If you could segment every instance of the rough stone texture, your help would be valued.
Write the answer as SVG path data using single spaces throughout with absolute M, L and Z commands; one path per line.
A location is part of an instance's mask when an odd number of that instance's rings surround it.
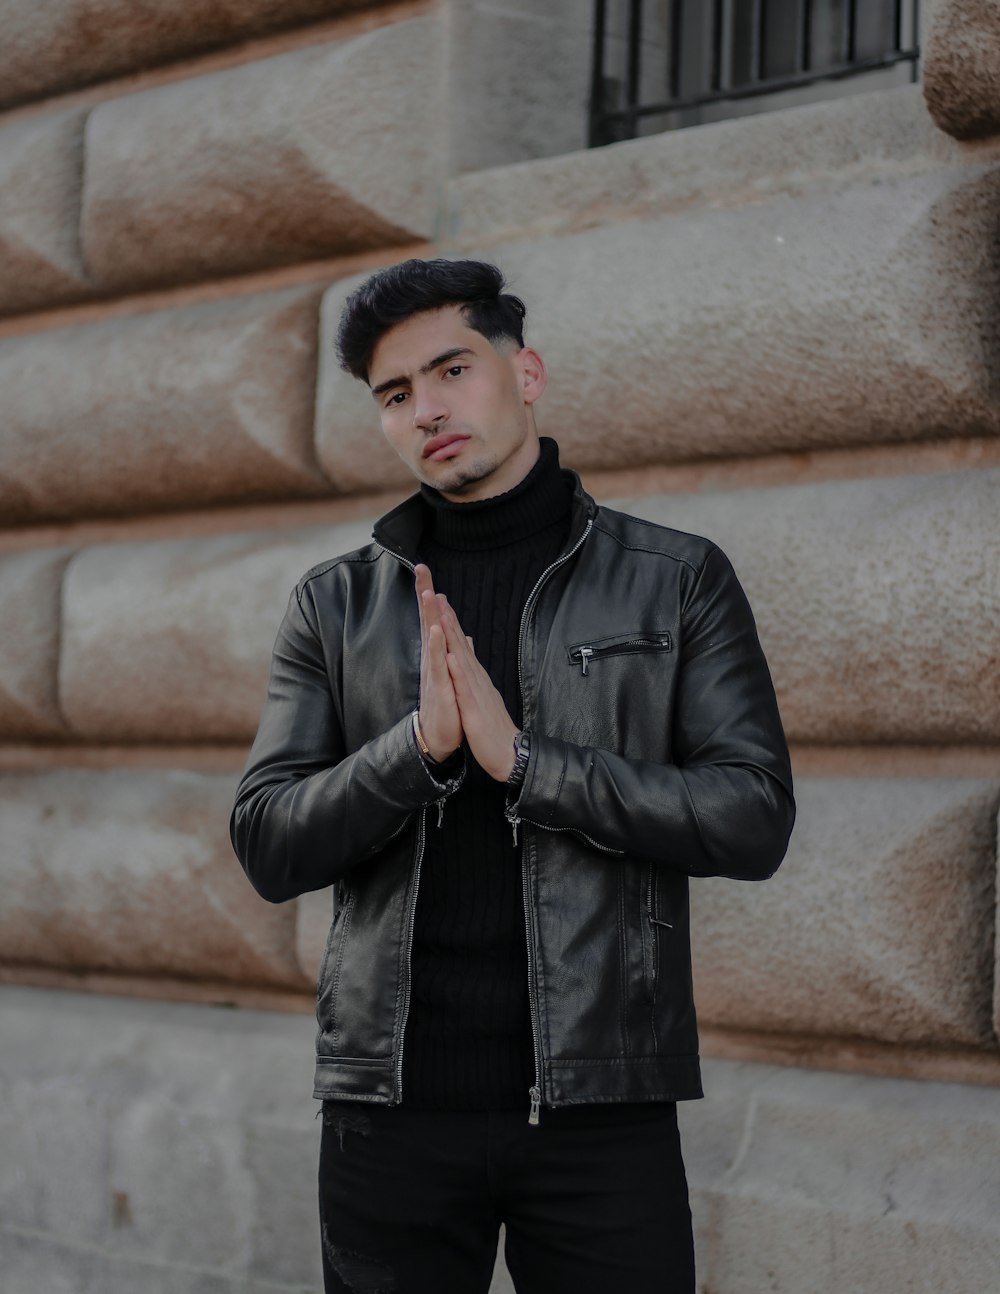
M 938 126 L 960 139 L 973 139 L 1000 133 L 1000 8 L 995 0 L 936 0 L 923 53 L 923 87 L 928 106 Z
M 125 1294 L 140 1288 L 153 1294 L 314 1294 L 321 1282 L 314 1191 L 319 1129 L 310 1095 L 314 1026 L 310 1017 L 150 1003 L 8 987 L 0 995 L 0 1233 L 7 1294 L 38 1294 L 38 1290 Z M 878 1294 L 909 1289 L 981 1294 L 992 1288 L 1000 1254 L 1000 1093 L 990 1089 L 786 1070 L 709 1060 L 705 1065 L 707 1099 L 679 1107 L 698 1246 L 700 1290 L 721 1294 L 771 1290 L 797 1294 Z M 511 1290 L 499 1271 L 492 1294 Z
M 0 914 L 0 961 L 12 965 L 220 981 L 304 989 L 311 982 L 301 974 L 294 949 L 295 909 L 265 905 L 250 887 L 233 854 L 226 829 L 237 777 L 175 770 L 116 770 L 62 770 L 36 774 L 0 773 L 0 813 L 3 819 L 3 851 L 0 863 L 4 900 Z
M 225 0 L 207 5 L 196 0 L 177 0 L 167 6 L 159 0 L 9 0 L 4 6 L 4 41 L 0 57 L 0 106 L 62 91 L 208 49 L 277 28 L 311 20 L 334 17 L 361 7 L 370 0 Z
M 982 1294 L 995 1288 L 1000 1255 L 1000 1091 L 959 1085 L 804 1072 L 715 1061 L 705 1065 L 707 1101 L 679 1107 L 692 1191 L 700 1290 L 720 1294 L 779 1291 L 783 1294 L 873 1294 L 946 1290 L 950 1294 Z
M 0 556 L 0 738 L 50 739 L 66 735 L 57 690 L 62 575 L 70 555 L 66 549 L 47 549 Z
M 431 234 L 442 150 L 440 120 L 443 79 L 436 67 L 443 54 L 441 21 L 431 16 L 396 22 L 356 37 L 288 53 L 104 103 L 88 117 L 82 238 L 88 265 L 98 282 L 116 286 L 207 276 L 410 241 Z M 422 69 L 419 77 L 385 73 L 403 67 Z
M 1000 433 L 996 347 L 1000 294 L 1000 243 L 995 236 L 1000 167 L 943 166 L 935 171 L 722 209 L 708 205 L 644 221 L 626 221 L 574 235 L 539 237 L 488 248 L 529 303 L 527 337 L 548 360 L 551 382 L 538 414 L 575 465 L 598 468 L 944 437 Z M 368 464 L 350 459 L 350 445 L 358 436 L 354 403 L 337 401 L 350 380 L 322 355 L 320 453 L 331 472 L 343 441 L 346 476 L 360 476 Z
M 614 506 L 663 524 L 709 536 L 729 554 L 749 595 L 776 684 L 787 734 L 796 741 L 937 743 L 994 742 L 1000 735 L 1000 566 L 997 562 L 1000 470 L 984 470 L 942 475 L 874 479 L 693 495 L 617 499 Z
M 317 291 L 294 289 L 84 324 L 0 341 L 0 509 L 9 521 L 195 506 L 223 501 L 324 494 L 330 490 L 316 464 L 311 442 L 316 356 Z
M 78 242 L 82 161 L 83 113 L 65 112 L 6 125 L 0 129 L 0 312 L 5 313 L 72 301 L 87 294 L 89 285 Z
M 446 0 L 449 43 L 449 173 L 490 168 L 528 158 L 547 157 L 587 147 L 592 48 L 592 13 L 582 13 L 579 0 L 549 0 L 542 6 L 535 0 L 508 0 L 501 6 L 490 0 Z
M 1000 1040 L 1000 819 L 998 819 L 997 826 L 998 858 L 994 912 L 996 923 L 994 946 L 995 959 L 994 976 L 994 1018 L 993 1025 L 995 1033 Z
M 80 553 L 67 570 L 61 691 L 67 721 L 76 735 L 93 739 L 162 741 L 245 740 L 256 731 L 275 634 L 295 582 L 315 563 L 359 546 L 370 538 L 370 524 L 358 523 L 334 528 L 316 528 L 285 533 L 251 533 L 140 544 L 96 546 Z
M 307 1016 L 197 1008 L 32 990 L 0 991 L 4 1045 L 0 1062 L 0 1244 L 22 1247 L 25 1270 L 34 1270 L 36 1283 L 23 1290 L 151 1291 L 175 1294 L 239 1294 L 244 1290 L 313 1293 L 321 1287 L 314 1184 L 319 1131 L 311 1089 L 314 1022 Z M 88 1272 L 88 1280 L 66 1286 L 44 1280 L 51 1268 L 64 1264 L 70 1273 Z
M 661 133 L 613 146 L 459 175 L 447 184 L 447 219 L 444 235 L 451 246 L 522 236 L 529 227 L 539 233 L 604 224 L 620 216 L 631 218 L 710 204 L 714 208 L 772 201 L 778 193 L 794 194 L 835 188 L 959 160 L 963 152 L 935 127 L 927 111 L 920 86 L 907 86 L 770 112 L 757 116 Z
M 736 1028 L 856 1037 L 899 1043 L 997 1047 L 992 1027 L 994 940 L 992 904 L 996 866 L 996 814 L 1000 799 L 1000 782 L 891 778 L 798 779 L 798 818 L 788 856 L 773 882 L 761 887 L 717 880 L 692 882 L 692 921 L 697 1005 L 702 1022 Z

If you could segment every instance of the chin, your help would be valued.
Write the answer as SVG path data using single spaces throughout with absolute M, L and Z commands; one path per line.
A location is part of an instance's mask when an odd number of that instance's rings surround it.
M 496 470 L 497 464 L 493 459 L 481 459 L 460 467 L 456 465 L 450 473 L 443 474 L 437 480 L 427 482 L 441 493 L 460 495 L 466 493 L 486 479 Z

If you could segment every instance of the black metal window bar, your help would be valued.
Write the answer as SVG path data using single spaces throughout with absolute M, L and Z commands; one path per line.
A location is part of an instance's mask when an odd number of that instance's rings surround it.
M 917 0 L 595 0 L 590 145 L 601 145 L 706 119 L 706 108 L 909 63 L 913 80 L 917 76 Z M 710 116 L 735 115 L 723 108 Z

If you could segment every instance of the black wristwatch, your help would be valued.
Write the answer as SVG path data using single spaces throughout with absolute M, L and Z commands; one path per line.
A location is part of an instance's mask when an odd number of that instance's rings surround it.
M 520 788 L 524 781 L 530 753 L 530 737 L 527 731 L 521 731 L 514 739 L 513 743 L 515 755 L 515 761 L 511 772 L 507 780 L 507 786 L 515 789 Z

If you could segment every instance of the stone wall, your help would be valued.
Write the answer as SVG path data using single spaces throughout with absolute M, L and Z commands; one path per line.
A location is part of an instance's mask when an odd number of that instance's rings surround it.
M 311 987 L 329 916 L 328 893 L 272 909 L 255 898 L 230 851 L 226 828 L 232 793 L 258 715 L 273 636 L 291 585 L 314 561 L 365 542 L 372 520 L 407 489 L 407 476 L 378 435 L 367 393 L 336 368 L 330 337 L 346 292 L 372 267 L 413 253 L 489 254 L 529 302 L 529 335 L 553 370 L 539 420 L 598 496 L 640 516 L 713 536 L 731 555 L 758 616 L 792 746 L 801 814 L 786 864 L 766 887 L 705 880 L 693 886 L 696 988 L 709 1066 L 709 1102 L 685 1112 L 703 1288 L 717 1294 L 934 1288 L 981 1294 L 996 1267 L 1000 1116 L 1000 1005 L 995 918 L 1000 761 L 1000 359 L 1000 43 L 993 5 L 938 0 L 928 18 L 923 85 L 844 98 L 583 153 L 589 35 L 578 6 L 450 0 L 396 3 L 238 0 L 214 8 L 107 0 L 13 0 L 0 65 L 0 960 L 0 1262 L 10 1291 L 318 1289 L 311 1186 Z

